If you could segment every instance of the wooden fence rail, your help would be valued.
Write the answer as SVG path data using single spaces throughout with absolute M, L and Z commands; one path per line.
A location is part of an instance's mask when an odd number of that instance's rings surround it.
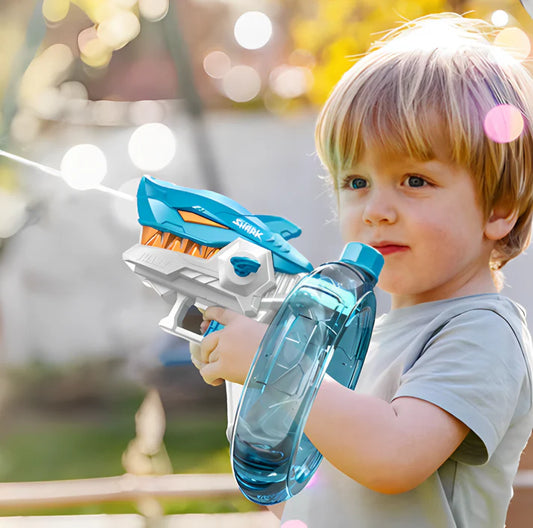
M 120 476 L 74 480 L 27 482 L 0 483 L 0 510 L 29 507 L 75 505 L 104 502 L 137 500 L 142 497 L 167 498 L 204 498 L 237 496 L 240 492 L 232 474 L 177 474 L 158 476 L 142 476 L 125 474 Z
M 61 506 L 120 501 L 134 501 L 143 497 L 166 498 L 205 498 L 237 496 L 240 492 L 232 474 L 177 474 L 158 476 L 140 476 L 129 474 L 119 476 L 74 480 L 0 483 L 0 510 L 48 506 Z M 533 490 L 533 470 L 520 470 L 515 480 L 515 491 Z

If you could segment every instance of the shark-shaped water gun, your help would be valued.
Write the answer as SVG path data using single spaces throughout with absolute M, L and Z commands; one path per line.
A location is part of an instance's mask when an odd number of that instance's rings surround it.
M 214 305 L 221 306 L 268 324 L 285 298 L 299 280 L 313 269 L 311 263 L 286 241 L 301 235 L 301 228 L 279 216 L 254 215 L 236 202 L 225 196 L 211 191 L 190 189 L 149 177 L 142 177 L 137 193 L 138 216 L 142 229 L 140 242 L 123 253 L 123 260 L 149 286 L 172 305 L 171 312 L 159 322 L 162 329 L 189 341 L 199 343 L 204 336 L 183 327 L 183 320 L 193 305 L 202 310 Z M 217 322 L 213 324 L 209 331 L 215 330 Z
M 237 413 L 231 409 L 235 395 L 230 383 L 228 390 L 228 412 L 235 421 L 231 431 L 232 468 L 240 489 L 247 498 L 260 504 L 272 504 L 287 500 L 306 486 L 323 457 L 303 433 L 308 414 L 321 381 L 326 373 L 348 388 L 355 388 L 366 353 L 375 318 L 374 289 L 384 258 L 373 248 L 356 242 L 347 244 L 339 261 L 324 264 L 316 269 L 286 240 L 299 236 L 301 229 L 281 217 L 254 215 L 232 200 L 218 193 L 189 189 L 146 177 L 141 180 L 137 196 L 139 221 L 142 226 L 141 242 L 124 252 L 123 259 L 145 282 L 173 305 L 169 314 L 159 322 L 164 330 L 193 342 L 200 342 L 206 334 L 219 328 L 219 323 L 212 322 L 204 336 L 183 328 L 182 323 L 189 309 L 194 305 L 201 310 L 213 305 L 222 306 L 269 324 L 240 395 Z

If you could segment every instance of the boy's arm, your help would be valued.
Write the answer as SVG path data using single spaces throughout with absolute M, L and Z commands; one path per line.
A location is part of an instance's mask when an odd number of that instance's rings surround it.
M 453 453 L 469 433 L 469 428 L 459 420 L 439 407 L 420 399 L 402 396 L 390 403 L 375 397 L 354 392 L 326 376 L 319 390 L 306 425 L 305 432 L 316 447 L 335 467 L 361 484 L 375 491 L 392 494 L 408 491 L 419 485 L 440 467 Z
M 390 403 L 375 397 L 354 392 L 326 376 L 317 394 L 306 425 L 305 432 L 316 447 L 330 462 L 346 475 L 372 490 L 384 493 L 400 493 L 414 488 L 435 472 L 456 449 L 467 435 L 469 428 L 456 418 L 442 409 L 426 401 L 410 397 L 400 397 Z M 266 327 L 248 318 L 221 308 L 208 308 L 204 315 L 205 320 L 215 320 L 226 326 L 223 330 L 212 333 L 202 341 L 197 362 L 201 374 L 207 383 L 218 384 L 221 378 L 237 383 L 243 384 Z

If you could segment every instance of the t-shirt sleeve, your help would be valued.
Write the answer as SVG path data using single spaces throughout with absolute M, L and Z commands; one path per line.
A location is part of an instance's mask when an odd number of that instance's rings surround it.
M 402 375 L 399 388 L 394 397 L 408 396 L 428 401 L 450 413 L 470 428 L 470 433 L 454 454 L 452 458 L 465 463 L 476 465 L 485 463 L 493 453 L 511 422 L 527 370 L 519 342 L 511 326 L 501 315 L 486 309 L 474 309 L 454 317 L 434 334 L 415 363 Z

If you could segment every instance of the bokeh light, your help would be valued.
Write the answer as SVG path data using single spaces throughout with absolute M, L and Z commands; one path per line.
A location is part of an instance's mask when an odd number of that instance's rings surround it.
M 108 65 L 112 56 L 112 49 L 102 41 L 97 32 L 96 28 L 92 26 L 81 31 L 78 36 L 78 45 L 80 52 L 80 56 L 83 62 L 88 65 L 95 68 L 101 68 Z
M 497 10 L 492 13 L 491 17 L 491 21 L 493 25 L 500 27 L 506 26 L 508 24 L 509 20 L 509 16 L 507 12 L 503 10 Z
M 491 109 L 487 114 L 484 120 L 484 127 L 486 135 L 492 140 L 498 143 L 508 143 L 518 138 L 524 129 L 524 120 L 522 114 L 519 109 L 512 105 L 508 104 L 499 105 Z
M 259 11 L 248 11 L 240 16 L 236 22 L 234 28 L 234 36 L 239 45 L 246 49 L 254 50 L 262 47 L 266 45 L 272 36 L 272 23 L 269 17 L 265 14 Z
M 78 81 L 66 81 L 59 86 L 59 90 L 62 97 L 66 99 L 75 99 L 88 100 L 88 91 L 85 85 Z
M 204 71 L 211 77 L 217 79 L 221 79 L 228 73 L 231 68 L 231 59 L 226 53 L 220 50 L 215 50 L 210 52 L 204 57 L 203 64 Z
M 304 522 L 300 520 L 288 520 L 281 525 L 281 528 L 307 528 L 307 524 Z
M 527 34 L 519 28 L 513 27 L 508 27 L 499 32 L 494 41 L 495 45 L 503 49 L 512 56 L 518 60 L 523 60 L 528 57 L 531 51 L 531 43 Z
M 169 10 L 169 0 L 139 0 L 138 4 L 140 13 L 142 17 L 150 21 L 155 22 L 161 20 L 165 17 Z
M 43 0 L 42 9 L 42 13 L 46 20 L 52 23 L 56 23 L 61 21 L 66 18 L 69 11 L 70 5 L 70 0 Z
M 63 157 L 60 167 L 61 174 L 66 183 L 71 187 L 75 189 L 82 190 L 93 189 L 100 185 L 107 173 L 107 161 L 104 153 L 96 146 L 92 144 L 79 144 L 70 148 Z
M 230 69 L 223 80 L 223 89 L 226 96 L 233 101 L 241 103 L 250 101 L 258 95 L 261 89 L 261 80 L 257 71 L 250 66 L 243 65 L 239 65 Z
M 135 125 L 139 125 L 156 122 L 159 122 L 163 120 L 165 116 L 165 110 L 162 104 L 157 101 L 151 100 L 141 100 L 133 102 L 129 105 L 129 120 Z
M 142 125 L 135 130 L 131 136 L 129 141 L 128 148 L 129 155 L 135 166 L 144 171 L 158 171 L 166 167 L 172 160 L 176 153 L 176 141 L 173 133 L 167 126 L 161 123 L 148 123 Z
M 137 36 L 140 32 L 140 22 L 136 15 L 130 11 L 120 10 L 112 16 L 108 17 L 99 24 L 96 31 L 98 37 L 107 47 L 117 50 L 123 47 Z
M 312 82 L 313 77 L 310 69 L 298 66 L 293 66 L 283 65 L 274 69 L 269 76 L 269 81 L 272 91 L 281 97 L 289 99 L 304 95 L 308 90 Z
M 98 100 L 93 102 L 91 106 L 92 120 L 95 124 L 102 126 L 115 126 L 124 122 L 124 115 L 127 111 L 127 107 L 119 102 L 108 100 Z

